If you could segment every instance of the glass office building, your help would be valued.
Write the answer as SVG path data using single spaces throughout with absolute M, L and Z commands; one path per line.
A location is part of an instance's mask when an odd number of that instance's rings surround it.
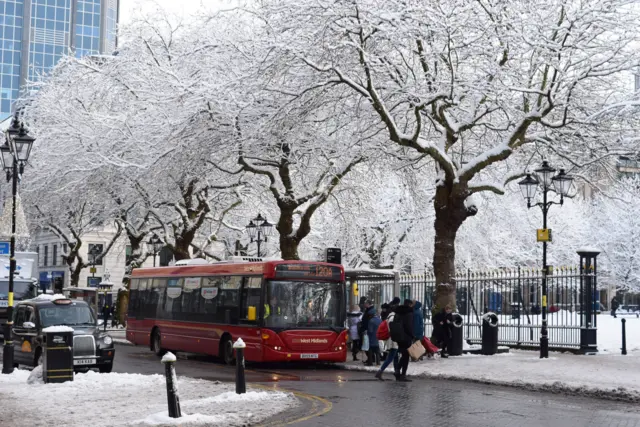
M 0 0 L 0 88 L 1 92 L 0 107 L 0 120 L 7 118 L 13 111 L 13 104 L 21 94 L 20 90 L 27 82 L 39 80 L 45 76 L 63 55 L 72 53 L 79 57 L 89 55 L 114 53 L 117 45 L 117 28 L 119 12 L 119 0 Z

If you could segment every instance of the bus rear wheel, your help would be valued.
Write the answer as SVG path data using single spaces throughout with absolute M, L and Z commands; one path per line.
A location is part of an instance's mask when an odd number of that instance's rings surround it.
M 161 338 L 159 330 L 156 329 L 152 335 L 152 351 L 158 356 L 163 356 L 166 352 L 166 350 L 162 348 L 161 343 Z
M 222 358 L 226 365 L 235 365 L 236 361 L 234 353 L 233 344 L 232 340 L 230 338 L 226 338 L 222 344 L 221 348 Z

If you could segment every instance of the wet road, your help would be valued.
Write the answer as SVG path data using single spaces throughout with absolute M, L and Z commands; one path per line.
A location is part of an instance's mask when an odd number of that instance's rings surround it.
M 511 388 L 452 381 L 437 381 L 430 379 L 415 379 L 412 383 L 381 382 L 374 379 L 371 373 L 340 370 L 332 366 L 297 365 L 287 364 L 279 365 L 247 364 L 247 381 L 261 387 L 296 392 L 303 405 L 268 422 L 264 426 L 296 425 L 301 427 L 342 426 L 356 427 L 417 426 L 469 426 L 504 427 L 553 426 L 571 427 L 598 426 L 640 427 L 640 405 L 538 392 L 529 392 Z M 223 365 L 212 358 L 178 354 L 176 369 L 178 375 L 216 381 L 233 382 L 235 377 L 235 368 Z M 152 374 L 163 374 L 163 367 L 159 359 L 146 348 L 118 345 L 113 372 Z
M 382 382 L 373 379 L 371 373 L 339 370 L 330 366 L 268 365 L 249 365 L 247 367 L 247 381 L 260 384 L 265 387 L 299 392 L 319 397 L 313 402 L 314 410 L 308 404 L 305 409 L 274 421 L 270 425 L 282 425 L 295 419 L 304 418 L 294 424 L 298 426 L 434 426 L 537 426 L 583 427 L 588 426 L 640 426 L 640 409 L 638 405 L 536 392 L 528 392 L 510 388 L 451 381 L 440 381 L 416 379 L 412 383 Z M 180 356 L 176 366 L 178 375 L 213 380 L 234 381 L 235 369 L 221 364 L 211 358 L 190 356 L 186 358 Z M 145 348 L 118 345 L 114 372 L 161 373 L 163 368 L 158 358 Z

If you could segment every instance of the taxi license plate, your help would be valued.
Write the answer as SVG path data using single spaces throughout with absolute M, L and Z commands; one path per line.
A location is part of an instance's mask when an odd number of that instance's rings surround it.
M 303 359 L 318 359 L 318 354 L 301 354 L 300 358 Z
M 75 359 L 74 361 L 74 365 L 91 365 L 95 363 L 93 359 Z
M 8 301 L 6 300 L 0 300 L 0 307 L 4 308 L 8 307 Z

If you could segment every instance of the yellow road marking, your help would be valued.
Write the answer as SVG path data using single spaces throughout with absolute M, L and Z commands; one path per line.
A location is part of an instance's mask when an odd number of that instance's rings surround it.
M 250 384 L 251 387 L 261 388 L 265 390 L 274 391 L 274 390 L 292 393 L 297 397 L 311 403 L 311 413 L 303 417 L 286 420 L 280 420 L 258 425 L 258 427 L 276 427 L 289 425 L 301 422 L 326 414 L 332 410 L 332 403 L 326 399 L 321 397 L 297 391 L 260 385 L 258 384 Z

